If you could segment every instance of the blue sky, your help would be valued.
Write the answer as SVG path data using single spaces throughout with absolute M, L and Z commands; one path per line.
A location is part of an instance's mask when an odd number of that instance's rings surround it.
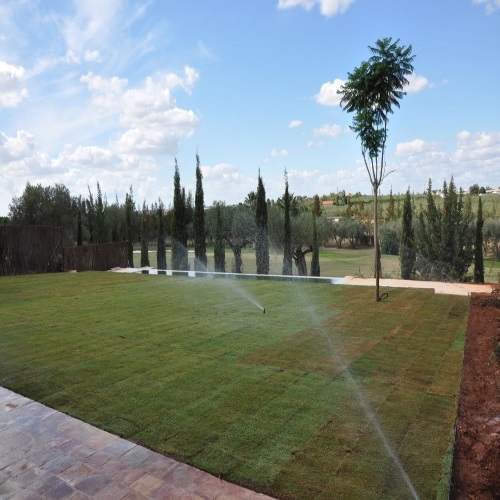
M 500 186 L 500 0 L 114 0 L 3 0 L 0 4 L 0 215 L 7 215 L 12 196 L 20 196 L 27 182 L 45 185 L 65 184 L 73 195 L 87 195 L 89 185 L 95 193 L 97 181 L 112 203 L 117 195 L 121 203 L 132 184 L 136 202 L 172 201 L 174 158 L 178 160 L 182 185 L 194 192 L 195 154 L 200 154 L 206 205 L 218 199 L 235 204 L 256 188 L 259 168 L 264 181 L 267 197 L 276 199 L 284 193 L 284 169 L 288 171 L 290 190 L 297 195 L 327 194 L 338 190 L 372 192 L 355 135 L 348 130 L 352 117 L 340 109 L 336 89 L 356 66 L 371 56 L 367 47 L 380 38 L 391 37 L 413 47 L 415 71 L 400 106 L 390 118 L 386 168 L 394 171 L 385 179 L 381 192 L 422 191 L 430 176 L 437 188 L 453 175 L 457 184 L 466 189 L 474 183 L 494 187 Z

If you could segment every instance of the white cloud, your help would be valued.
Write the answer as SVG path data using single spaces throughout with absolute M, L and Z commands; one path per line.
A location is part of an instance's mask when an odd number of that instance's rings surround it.
M 223 200 L 227 203 L 237 203 L 243 201 L 249 192 L 256 189 L 256 178 L 250 178 L 243 175 L 235 165 L 228 163 L 219 163 L 212 167 L 202 165 L 201 168 L 203 176 L 203 180 L 204 194 L 207 204 L 211 204 L 214 201 Z
M 31 133 L 23 130 L 19 130 L 15 137 L 10 137 L 0 131 L 0 160 L 5 163 L 16 161 L 32 156 L 36 148 L 34 137 Z
M 415 74 L 417 73 L 413 73 L 408 76 L 408 80 L 409 84 L 407 85 L 405 90 L 409 93 L 417 93 L 427 88 L 432 88 L 433 84 L 425 77 L 421 75 Z
M 120 18 L 119 13 L 122 7 L 122 2 L 119 0 L 108 0 L 104 2 L 101 0 L 79 0 L 73 2 L 75 9 L 74 15 L 64 18 L 62 32 L 67 48 L 67 52 L 73 54 L 77 57 L 83 55 L 86 47 L 90 42 L 95 46 L 101 44 L 113 30 Z
M 340 79 L 336 79 L 332 82 L 327 82 L 322 85 L 320 89 L 319 93 L 314 96 L 315 101 L 320 104 L 328 106 L 335 106 L 340 105 L 341 97 L 337 92 L 340 88 L 340 87 L 346 82 Z
M 344 13 L 355 0 L 278 0 L 278 9 L 287 9 L 294 8 L 299 6 L 308 11 L 312 9 L 315 5 L 319 5 L 319 8 L 322 15 L 326 17 L 330 17 L 335 15 Z
M 101 62 L 101 56 L 99 51 L 97 50 L 89 51 L 91 50 L 86 50 L 84 54 L 84 60 L 88 62 Z
M 170 89 L 180 87 L 189 93 L 200 76 L 195 69 L 186 66 L 182 77 L 173 73 L 169 73 L 155 80 L 149 76 L 142 87 L 127 90 L 128 80 L 115 77 L 106 79 L 91 72 L 81 77 L 81 81 L 85 83 L 92 95 L 92 104 L 100 108 L 117 112 L 119 116 L 119 122 L 126 130 L 118 142 L 118 148 L 122 153 L 131 152 L 145 154 L 175 154 L 179 147 L 179 143 L 182 138 L 188 138 L 193 135 L 200 118 L 191 110 L 182 109 L 178 107 Z
M 313 129 L 313 132 L 314 136 L 324 136 L 331 137 L 335 138 L 340 136 L 342 132 L 342 129 L 340 125 L 336 124 L 325 124 L 321 126 L 321 127 Z
M 199 79 L 199 74 L 197 70 L 188 66 L 184 66 L 184 77 L 180 76 L 174 73 L 169 73 L 165 75 L 166 84 L 169 89 L 173 89 L 177 87 L 181 87 L 189 94 L 191 94 L 192 88 Z
M 437 145 L 435 142 L 427 142 L 423 140 L 419 139 L 415 139 L 415 140 L 407 142 L 398 143 L 396 147 L 395 154 L 397 156 L 410 156 L 425 152 L 431 151 L 435 149 Z
M 491 165 L 494 164 L 498 166 L 500 162 L 500 132 L 481 132 L 471 133 L 467 131 L 463 131 L 457 134 L 457 148 L 455 153 L 455 157 L 458 161 L 475 162 L 485 162 Z
M 279 150 L 277 149 L 273 149 L 271 152 L 271 156 L 274 157 L 281 157 L 286 156 L 289 154 L 288 150 L 284 149 Z
M 28 96 L 28 90 L 22 85 L 26 76 L 26 70 L 21 66 L 15 66 L 0 60 L 0 106 L 7 107 L 15 107 L 24 99 Z
M 500 8 L 500 0 L 472 0 L 472 4 L 481 5 L 485 5 L 486 10 L 487 14 L 491 14 L 495 10 Z
M 302 125 L 302 121 L 300 120 L 292 120 L 288 125 L 289 128 L 294 128 L 298 127 Z
M 92 95 L 92 103 L 96 106 L 104 108 L 111 109 L 118 107 L 120 105 L 120 101 L 128 84 L 128 80 L 123 78 L 115 77 L 107 79 L 89 72 L 81 77 L 79 81 L 86 83 L 88 88 Z

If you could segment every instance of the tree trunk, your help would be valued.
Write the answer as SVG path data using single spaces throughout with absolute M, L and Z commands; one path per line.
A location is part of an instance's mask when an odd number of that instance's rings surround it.
M 241 253 L 242 247 L 239 245 L 234 245 L 232 249 L 233 250 L 234 260 L 233 272 L 236 273 L 241 273 L 241 269 L 242 263 Z
M 311 252 L 313 247 L 309 247 L 309 249 L 302 251 L 301 247 L 298 247 L 293 254 L 293 258 L 295 262 L 299 276 L 307 276 L 307 264 L 305 260 L 305 254 Z
M 375 257 L 375 269 L 376 291 L 376 302 L 380 301 L 379 284 L 381 267 L 380 256 L 380 250 L 378 232 L 378 187 L 377 183 L 373 183 L 374 195 L 374 235 Z

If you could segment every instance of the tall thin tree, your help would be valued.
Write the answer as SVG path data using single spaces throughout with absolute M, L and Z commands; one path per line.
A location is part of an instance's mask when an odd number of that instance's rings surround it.
M 256 215 L 256 260 L 257 274 L 269 274 L 269 253 L 268 230 L 268 218 L 266 196 L 264 185 L 259 170 L 257 194 Z
M 284 208 L 284 251 L 282 273 L 284 275 L 293 275 L 292 264 L 292 258 L 293 254 L 292 250 L 291 229 L 290 206 L 290 196 L 289 191 L 288 176 L 285 168 L 285 190 L 283 202 Z
M 148 246 L 149 236 L 147 216 L 148 215 L 147 210 L 147 206 L 144 200 L 143 205 L 141 222 L 141 267 L 149 267 L 150 263 L 149 262 L 149 255 Z
M 222 216 L 222 203 L 217 203 L 215 208 L 216 210 L 216 226 L 215 230 L 214 253 L 214 259 L 215 263 L 214 266 L 215 272 L 225 272 L 225 257 L 224 236 Z
M 387 137 L 389 114 L 393 113 L 393 106 L 400 107 L 399 102 L 406 93 L 403 89 L 409 83 L 406 76 L 411 74 L 414 68 L 412 64 L 415 57 L 412 53 L 412 46 L 399 46 L 399 40 L 393 43 L 391 37 L 376 41 L 375 47 L 369 47 L 372 57 L 348 74 L 348 79 L 338 92 L 341 96 L 341 107 L 348 112 L 354 112 L 353 124 L 350 128 L 356 133 L 361 143 L 361 150 L 366 169 L 373 189 L 374 207 L 374 230 L 376 293 L 376 301 L 380 301 L 379 282 L 381 272 L 380 265 L 380 249 L 378 233 L 378 192 L 380 186 L 387 175 L 386 168 L 385 154 Z
M 134 210 L 134 205 L 132 185 L 130 185 L 129 192 L 130 193 L 126 193 L 125 209 L 126 229 L 126 237 L 128 244 L 127 248 L 128 262 L 128 267 L 134 267 L 133 252 L 133 243 L 132 220 L 132 214 Z
M 195 270 L 205 271 L 207 268 L 206 243 L 204 196 L 202 181 L 203 176 L 201 171 L 199 155 L 196 153 L 196 182 L 195 203 L 193 224 L 194 234 L 195 258 L 194 266 Z
M 157 215 L 158 219 L 157 249 L 157 265 L 158 269 L 163 270 L 167 269 L 166 251 L 165 238 L 166 234 L 165 233 L 164 208 L 163 201 L 159 200 Z
M 179 167 L 175 158 L 174 188 L 173 213 L 171 231 L 172 268 L 176 270 L 187 270 L 187 249 L 186 206 L 186 201 L 185 190 L 181 189 Z
M 477 216 L 476 229 L 475 249 L 474 256 L 474 281 L 478 283 L 484 283 L 484 271 L 483 248 L 483 227 L 484 223 L 482 205 L 482 200 L 479 196 L 478 212 Z
M 399 254 L 400 256 L 401 278 L 407 280 L 413 278 L 415 267 L 415 258 L 416 254 L 415 247 L 415 241 L 413 225 L 413 211 L 409 187 L 404 200 L 403 211 L 402 231 Z
M 313 239 L 312 248 L 311 271 L 311 276 L 320 276 L 319 250 L 318 236 L 317 231 L 317 218 L 321 215 L 322 211 L 320 207 L 320 200 L 318 195 L 314 195 L 314 200 L 312 213 L 313 221 Z

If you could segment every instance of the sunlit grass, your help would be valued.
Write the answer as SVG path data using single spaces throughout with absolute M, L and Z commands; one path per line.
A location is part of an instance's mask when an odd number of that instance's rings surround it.
M 320 250 L 320 264 L 321 276 L 328 277 L 340 277 L 357 275 L 363 277 L 374 277 L 374 248 L 349 249 L 345 248 L 338 249 L 329 247 Z M 400 273 L 399 256 L 382 255 L 382 267 L 383 277 L 399 278 Z M 248 274 L 254 274 L 256 270 L 255 250 L 248 248 L 242 251 L 242 272 Z M 282 275 L 283 254 L 270 251 L 270 274 Z M 234 260 L 232 251 L 228 248 L 226 252 L 226 272 L 232 272 Z M 213 271 L 214 265 L 213 248 L 207 248 L 208 270 Z M 150 267 L 157 268 L 156 251 L 152 248 L 149 253 Z M 190 269 L 194 270 L 194 251 L 188 253 Z M 140 253 L 134 253 L 134 267 L 140 267 Z M 309 274 L 310 270 L 311 253 L 305 255 Z M 167 268 L 171 266 L 170 250 L 167 250 Z M 293 264 L 293 273 L 297 275 L 297 269 Z
M 467 297 L 436 296 L 429 290 L 389 289 L 389 300 L 375 304 L 371 288 L 264 281 L 248 281 L 98 273 L 66 274 L 11 277 L 0 278 L 0 384 L 81 419 L 237 483 L 284 498 L 410 498 L 409 489 L 373 427 L 375 418 L 422 498 L 431 498 L 446 490 L 450 440 L 455 418 L 467 308 Z M 245 297 L 245 293 L 266 308 L 266 315 Z M 360 406 L 360 396 L 367 404 L 367 409 Z

